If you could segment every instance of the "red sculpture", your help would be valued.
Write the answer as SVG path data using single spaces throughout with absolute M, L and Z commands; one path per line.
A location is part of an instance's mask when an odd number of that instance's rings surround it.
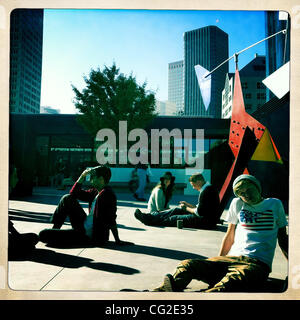
M 245 111 L 244 103 L 241 84 L 238 70 L 236 67 L 235 75 L 234 94 L 229 139 L 229 145 L 234 155 L 235 159 L 220 192 L 220 197 L 222 209 L 224 209 L 230 195 L 232 191 L 231 186 L 234 179 L 239 175 L 243 173 L 248 173 L 247 166 L 249 160 L 268 161 L 272 161 L 282 163 L 282 161 L 279 153 L 267 128 Z

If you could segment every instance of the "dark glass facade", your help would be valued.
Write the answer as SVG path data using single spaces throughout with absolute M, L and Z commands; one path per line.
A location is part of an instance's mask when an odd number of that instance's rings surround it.
M 40 113 L 41 80 L 42 64 L 43 30 L 43 9 L 37 9 L 31 10 L 27 9 L 16 9 L 11 13 L 10 46 L 10 112 L 25 113 Z
M 194 66 L 198 64 L 210 71 L 212 70 L 225 60 L 228 59 L 228 34 L 215 26 L 206 27 L 194 30 L 184 33 L 184 108 L 186 116 L 187 115 L 216 118 L 221 118 L 222 95 L 222 91 L 224 87 L 225 77 L 228 72 L 228 63 L 225 64 L 212 74 L 211 91 L 211 101 L 207 111 L 203 102 L 195 71 Z
M 287 20 L 279 20 L 279 11 L 268 11 L 265 13 L 266 33 L 266 38 L 278 32 L 287 28 L 288 31 L 286 35 L 282 33 L 275 36 L 266 41 L 266 76 L 268 76 L 274 72 L 287 62 L 290 60 L 290 18 Z M 267 90 L 267 101 L 274 97 L 273 93 Z

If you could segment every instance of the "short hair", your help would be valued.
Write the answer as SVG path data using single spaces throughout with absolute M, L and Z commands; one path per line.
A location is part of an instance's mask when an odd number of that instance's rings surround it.
M 107 166 L 96 166 L 98 167 L 94 167 L 92 173 L 93 174 L 97 177 L 103 177 L 103 178 L 106 184 L 107 183 L 110 181 L 111 175 L 111 169 Z
M 240 181 L 235 184 L 233 188 L 233 191 L 236 196 L 239 196 L 239 192 L 241 188 L 243 188 L 251 186 L 255 186 L 258 191 L 260 192 L 259 188 L 258 187 L 255 183 L 250 180 L 246 179 L 244 179 Z
M 189 182 L 196 182 L 200 180 L 202 181 L 206 181 L 205 180 L 202 174 L 200 173 L 195 173 L 191 175 L 189 179 Z

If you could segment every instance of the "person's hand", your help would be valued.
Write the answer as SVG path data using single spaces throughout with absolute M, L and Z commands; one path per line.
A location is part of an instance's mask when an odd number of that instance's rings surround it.
M 185 201 L 181 201 L 179 202 L 181 206 L 182 205 L 188 206 L 188 203 Z
M 83 171 L 78 179 L 78 181 L 82 182 L 81 181 L 85 180 L 85 177 L 90 174 L 91 174 L 91 173 L 93 169 L 94 168 L 88 168 Z
M 133 244 L 135 243 L 126 241 L 120 240 L 119 240 L 115 242 L 116 244 L 121 246 L 128 245 L 135 245 Z
M 85 177 L 89 174 L 91 174 L 91 171 L 94 169 L 92 168 L 88 168 L 84 170 L 81 175 L 83 177 Z
M 181 208 L 179 209 L 186 210 L 186 206 L 187 208 L 186 204 L 182 203 L 180 203 L 179 207 Z

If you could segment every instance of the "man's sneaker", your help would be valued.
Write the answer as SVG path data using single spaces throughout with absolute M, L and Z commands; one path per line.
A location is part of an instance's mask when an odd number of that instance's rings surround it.
M 135 218 L 142 222 L 143 223 L 145 223 L 146 222 L 147 214 L 142 213 L 139 209 L 136 209 L 134 214 Z
M 143 213 L 138 209 L 136 209 L 134 214 L 135 218 L 141 221 L 142 221 Z
M 154 289 L 153 288 L 153 292 L 171 292 L 175 291 L 174 288 L 174 280 L 172 275 L 170 274 L 166 274 L 164 278 L 164 281 L 162 285 L 161 286 Z
M 135 218 L 142 222 L 143 224 L 147 225 L 151 225 L 151 214 L 147 214 L 143 213 L 138 209 L 136 209 L 134 214 Z

